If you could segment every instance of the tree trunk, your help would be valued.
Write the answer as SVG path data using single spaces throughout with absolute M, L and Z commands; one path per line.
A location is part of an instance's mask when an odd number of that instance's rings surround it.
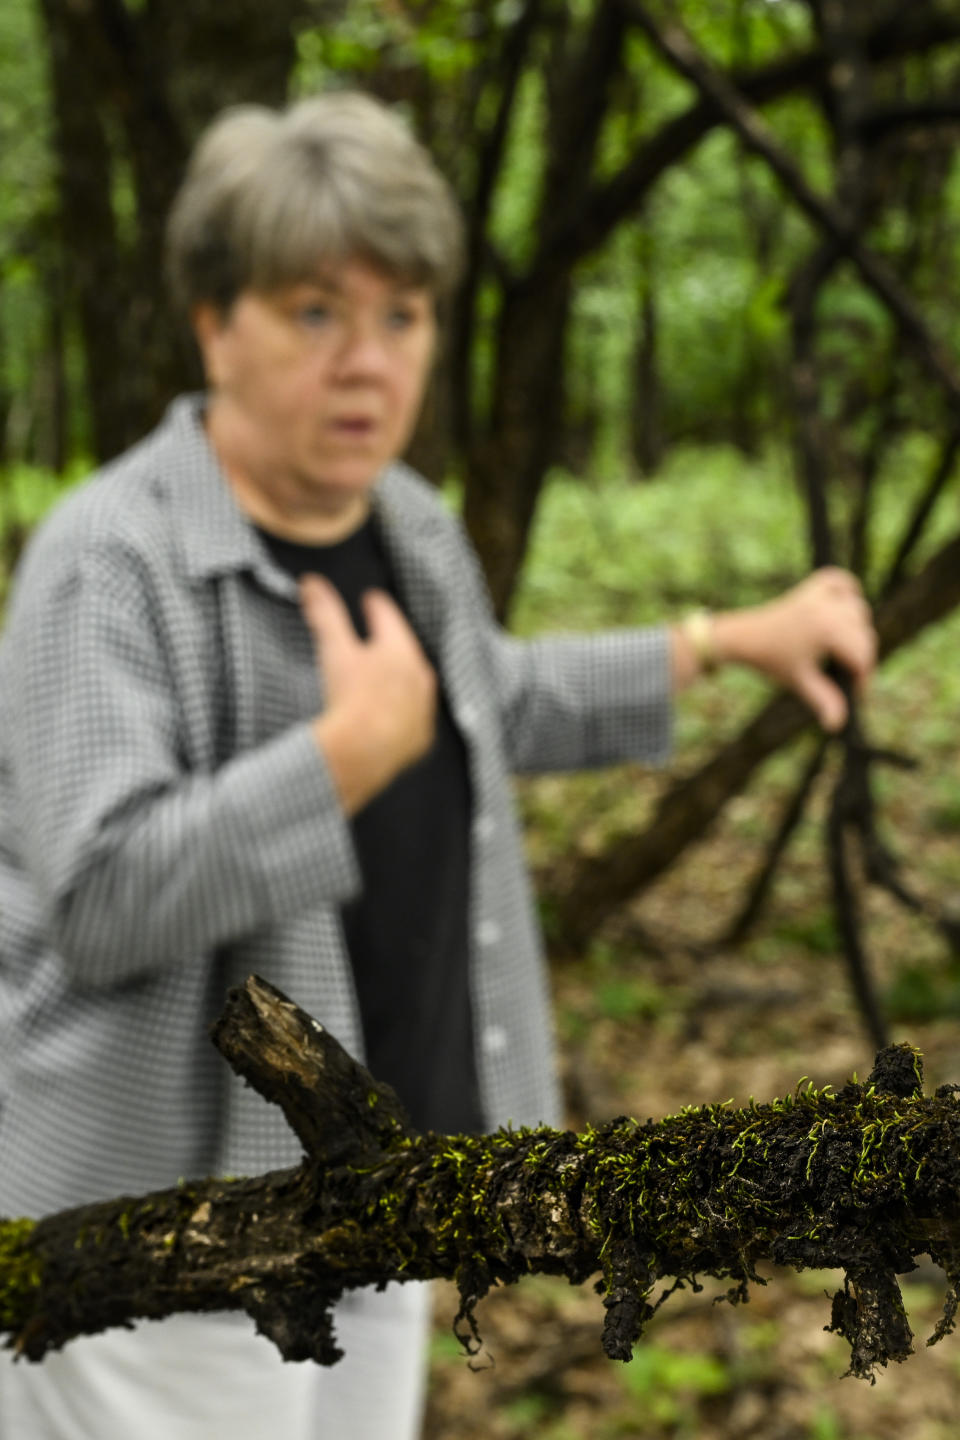
M 910 1354 L 911 1340 L 895 1275 L 927 1252 L 946 1270 L 950 1288 L 937 1338 L 952 1329 L 960 1277 L 960 1109 L 952 1085 L 924 1097 L 920 1055 L 906 1044 L 882 1051 L 867 1084 L 848 1083 L 839 1093 L 798 1088 L 796 1095 L 739 1110 L 727 1103 L 689 1110 L 656 1124 L 620 1119 L 580 1135 L 543 1128 L 484 1136 L 415 1136 L 391 1090 L 376 1083 L 317 1023 L 254 976 L 231 996 L 214 1038 L 234 1068 L 281 1108 L 307 1150 L 301 1167 L 249 1180 L 201 1181 L 136 1199 L 124 1198 L 32 1221 L 0 1222 L 0 1324 L 19 1353 L 35 1361 L 72 1338 L 133 1320 L 185 1311 L 244 1309 L 287 1359 L 333 1363 L 338 1357 L 330 1308 L 346 1289 L 382 1281 L 453 1277 L 461 1290 L 460 1336 L 469 1350 L 479 1342 L 473 1308 L 491 1286 L 534 1271 L 564 1275 L 577 1284 L 599 1271 L 606 1313 L 602 1341 L 608 1355 L 626 1360 L 655 1308 L 649 1297 L 662 1277 L 694 1284 L 700 1274 L 733 1281 L 730 1297 L 742 1299 L 761 1259 L 799 1268 L 844 1268 L 847 1285 L 834 1299 L 832 1326 L 850 1340 L 854 1375 Z
M 639 218 L 643 229 L 638 238 L 638 245 L 642 292 L 638 309 L 637 337 L 632 360 L 634 404 L 631 413 L 631 443 L 633 455 L 641 475 L 649 477 L 655 474 L 663 460 L 664 444 L 659 356 L 659 315 L 656 296 L 655 244 L 652 232 L 652 220 L 649 210 Z
M 294 24 L 308 13 L 308 0 L 285 0 L 268 6 L 244 0 L 227 7 L 205 0 L 189 7 L 158 0 L 135 13 L 119 0 L 40 0 L 50 59 L 63 234 L 69 239 L 70 287 L 80 317 L 95 456 L 103 460 L 117 454 L 155 424 L 175 392 L 197 385 L 200 375 L 194 350 L 169 304 L 163 279 L 165 219 L 196 133 L 218 110 L 238 101 L 282 104 L 295 56 Z M 127 185 L 132 192 L 133 215 L 120 224 L 114 210 L 115 195 Z
M 497 385 L 493 414 L 483 436 L 475 440 L 468 458 L 464 508 L 465 521 L 486 573 L 495 610 L 501 619 L 506 615 L 520 572 L 539 495 L 549 464 L 555 456 L 563 406 L 563 368 L 559 361 L 565 337 L 570 301 L 570 280 L 560 272 L 535 288 L 519 285 L 504 296 L 497 346 Z
M 141 429 L 134 389 L 137 370 L 128 343 L 127 313 L 131 299 L 112 206 L 113 167 L 98 96 L 100 74 L 89 51 L 89 15 L 66 0 L 40 0 L 47 34 L 54 113 L 54 141 L 58 161 L 62 234 L 70 239 L 66 252 L 68 268 L 67 283 L 78 312 L 83 343 L 93 448 L 99 458 L 108 458 L 127 446 Z
M 66 358 L 65 298 L 61 266 L 55 262 L 47 269 L 44 282 L 46 334 L 46 345 L 37 374 L 42 393 L 41 403 L 37 406 L 38 422 L 33 443 L 33 451 L 38 464 L 59 474 L 63 474 L 69 454 L 69 420 L 70 400 Z
M 547 152 L 534 259 L 526 277 L 505 279 L 497 335 L 492 405 L 484 427 L 476 427 L 468 448 L 464 518 L 487 575 L 496 614 L 505 617 L 525 554 L 534 512 L 547 471 L 556 456 L 563 423 L 565 341 L 572 290 L 572 265 L 554 258 L 555 238 L 569 226 L 591 184 L 612 84 L 622 69 L 626 19 L 620 0 L 598 0 L 581 41 L 562 48 L 548 85 Z

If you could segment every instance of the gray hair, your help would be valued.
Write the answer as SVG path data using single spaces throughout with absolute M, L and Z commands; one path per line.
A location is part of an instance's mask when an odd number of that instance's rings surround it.
M 241 290 L 266 291 L 316 278 L 326 262 L 361 259 L 406 282 L 427 287 L 440 298 L 451 292 L 462 265 L 462 219 L 451 190 L 429 155 L 395 113 L 368 95 L 343 90 L 303 100 L 280 112 L 255 104 L 226 109 L 201 136 L 171 211 L 167 233 L 168 275 L 176 301 L 187 310 L 205 300 L 227 310 Z

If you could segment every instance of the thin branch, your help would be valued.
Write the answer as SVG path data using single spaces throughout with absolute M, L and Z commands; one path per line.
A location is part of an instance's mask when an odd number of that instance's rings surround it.
M 494 119 L 478 146 L 476 184 L 468 207 L 471 255 L 480 248 L 489 217 L 490 207 L 505 148 L 518 87 L 540 16 L 543 0 L 527 0 L 519 17 L 513 25 L 503 45 L 497 72 L 499 99 Z
M 640 0 L 624 0 L 631 17 L 675 69 L 696 85 L 703 95 L 718 108 L 728 124 L 752 151 L 763 158 L 806 215 L 837 244 L 852 261 L 866 285 L 877 294 L 891 312 L 905 337 L 912 343 L 922 365 L 950 397 L 952 404 L 960 411 L 960 377 L 914 303 L 886 263 L 860 243 L 856 228 L 841 207 L 815 193 L 758 111 L 749 104 L 733 82 L 698 49 L 685 30 L 673 18 L 658 22 Z
M 532 264 L 532 272 L 553 267 L 556 238 L 566 230 L 574 217 L 580 214 L 594 172 L 597 147 L 609 111 L 611 87 L 623 66 L 623 48 L 627 25 L 622 0 L 599 0 L 583 46 L 574 56 L 565 73 L 551 87 L 552 101 L 548 128 L 549 146 L 537 255 Z
M 850 842 L 855 833 L 865 834 L 872 827 L 873 809 L 867 765 L 854 749 L 848 748 L 845 753 L 843 770 L 837 782 L 828 815 L 825 834 L 828 864 L 836 916 L 852 990 L 872 1042 L 879 1047 L 887 1044 L 888 1034 L 862 935 L 862 923 L 859 899 L 850 861 Z M 856 712 L 852 710 L 848 728 L 857 731 Z
M 876 154 L 868 149 L 863 122 L 872 105 L 873 78 L 864 47 L 865 23 L 873 7 L 862 0 L 823 0 L 817 7 L 818 30 L 831 61 L 827 73 L 829 105 L 836 143 L 836 203 L 850 226 L 862 232 L 866 226 L 869 194 L 875 181 Z M 876 401 L 880 416 L 858 465 L 857 499 L 851 516 L 848 552 L 850 568 L 862 578 L 868 562 L 870 501 L 887 441 L 896 428 L 897 357 L 900 349 L 895 337 L 882 389 Z M 901 281 L 911 273 L 920 256 L 915 243 L 908 251 L 908 268 L 900 270 Z
M 871 884 L 886 891 L 906 909 L 922 917 L 938 929 L 952 951 L 960 955 L 960 921 L 954 918 L 935 903 L 918 894 L 902 877 L 898 860 L 881 840 L 874 825 L 861 837 L 866 877 Z
M 879 107 L 868 112 L 860 122 L 861 133 L 866 142 L 876 142 L 895 130 L 914 128 L 931 128 L 960 124 L 960 101 L 950 95 L 922 102 L 905 102 Z
M 821 739 L 803 769 L 800 780 L 788 800 L 766 852 L 763 864 L 753 881 L 741 909 L 718 938 L 707 945 L 709 949 L 732 947 L 741 944 L 759 919 L 770 892 L 779 865 L 804 814 L 809 797 L 822 768 L 827 751 L 827 740 Z
M 608 181 L 598 182 L 584 200 L 579 216 L 572 216 L 567 229 L 553 238 L 555 262 L 569 267 L 600 246 L 622 220 L 632 214 L 662 174 L 679 161 L 725 119 L 723 112 L 713 101 L 701 96 L 693 105 L 662 125 L 654 135 L 643 141 L 626 165 Z M 899 15 L 881 23 L 865 37 L 865 51 L 874 64 L 910 54 L 921 54 L 960 38 L 960 19 L 955 15 L 903 7 Z M 800 90 L 808 90 L 822 81 L 829 61 L 821 49 L 814 49 L 787 56 L 747 71 L 734 71 L 732 78 L 737 90 L 755 105 L 763 105 Z
M 474 349 L 477 297 L 485 270 L 484 261 L 491 253 L 486 236 L 493 196 L 509 132 L 517 91 L 542 8 L 542 0 L 528 0 L 505 40 L 497 73 L 499 97 L 495 118 L 479 143 L 475 186 L 467 208 L 467 224 L 465 278 L 457 297 L 450 364 L 453 381 L 452 392 L 456 408 L 455 427 L 458 441 L 465 449 L 470 445 L 472 426 L 472 388 L 469 382 L 470 360 Z
M 882 392 L 877 399 L 878 414 L 869 439 L 859 462 L 857 497 L 850 519 L 849 548 L 849 568 L 862 579 L 866 574 L 871 560 L 870 530 L 869 523 L 872 510 L 872 502 L 885 453 L 898 428 L 899 419 L 895 402 L 898 394 L 897 347 L 889 357 L 889 365 Z
M 880 588 L 878 600 L 881 604 L 892 595 L 903 580 L 907 564 L 922 536 L 928 521 L 946 485 L 952 476 L 960 442 L 960 430 L 954 429 L 948 436 L 934 466 L 927 485 L 920 497 L 909 522 L 887 575 Z
M 814 351 L 816 304 L 819 293 L 840 259 L 840 247 L 829 239 L 794 271 L 788 290 L 790 304 L 792 349 L 790 375 L 795 420 L 798 468 L 807 506 L 811 562 L 814 568 L 833 563 L 835 546 L 831 529 L 827 495 L 828 462 Z

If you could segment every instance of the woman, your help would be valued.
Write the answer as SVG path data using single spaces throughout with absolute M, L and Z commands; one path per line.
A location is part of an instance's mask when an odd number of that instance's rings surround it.
M 0 1214 L 33 1214 L 205 1173 L 253 1173 L 297 1162 L 297 1146 L 277 1113 L 228 1075 L 205 1035 L 227 988 L 255 970 L 291 995 L 398 1089 L 418 1127 L 450 1131 L 559 1120 L 540 945 L 508 783 L 511 772 L 663 758 L 669 748 L 671 692 L 725 660 L 749 663 L 806 694 L 830 727 L 843 721 L 843 697 L 818 666 L 830 654 L 863 679 L 873 665 L 873 631 L 854 580 L 823 571 L 771 605 L 665 628 L 519 643 L 495 626 L 471 547 L 430 488 L 398 461 L 412 431 L 436 347 L 436 307 L 451 291 L 460 262 L 460 221 L 445 182 L 393 114 L 359 94 L 329 94 L 278 114 L 250 106 L 225 113 L 202 139 L 171 214 L 170 275 L 199 342 L 208 389 L 176 403 L 158 430 L 68 498 L 36 535 L 18 574 L 0 655 L 0 1050 L 5 1062 Z M 26 1440 L 163 1440 L 322 1435 L 408 1440 L 419 1431 L 426 1307 L 423 1289 L 394 1286 L 384 1294 L 346 1297 L 337 1319 L 347 1358 L 333 1369 L 282 1365 L 242 1316 L 187 1317 L 75 1342 L 37 1368 L 21 1365 L 0 1375 L 0 1432 Z

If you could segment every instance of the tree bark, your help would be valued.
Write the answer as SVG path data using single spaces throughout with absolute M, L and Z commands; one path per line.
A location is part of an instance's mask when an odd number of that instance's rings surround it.
M 415 1136 L 392 1090 L 375 1082 L 322 1027 L 265 982 L 253 977 L 230 995 L 215 1041 L 235 1069 L 281 1108 L 306 1149 L 301 1167 L 249 1180 L 208 1180 L 59 1213 L 42 1221 L 0 1221 L 0 1326 L 19 1354 L 35 1361 L 77 1335 L 178 1311 L 245 1309 L 288 1360 L 338 1360 L 331 1310 L 344 1290 L 383 1281 L 452 1277 L 461 1291 L 460 1337 L 469 1350 L 479 1343 L 473 1308 L 491 1286 L 534 1272 L 562 1274 L 579 1284 L 599 1271 L 605 1310 L 602 1344 L 611 1357 L 627 1359 L 656 1307 L 678 1286 L 708 1275 L 733 1282 L 730 1299 L 743 1298 L 761 1259 L 792 1267 L 843 1268 L 846 1287 L 834 1298 L 832 1324 L 851 1344 L 851 1373 L 863 1376 L 912 1349 L 895 1275 L 913 1267 L 913 1256 L 927 1252 L 945 1269 L 950 1289 L 936 1339 L 952 1330 L 960 1279 L 960 1108 L 953 1085 L 924 1096 L 921 1056 L 907 1044 L 883 1050 L 866 1085 L 851 1081 L 838 1093 L 798 1087 L 795 1095 L 738 1109 L 728 1103 L 687 1110 L 658 1124 L 621 1119 L 579 1135 L 545 1128 L 483 1136 Z M 664 1276 L 675 1282 L 651 1305 L 652 1292 Z
M 563 369 L 558 358 L 562 353 L 570 304 L 570 278 L 558 273 L 550 285 L 512 287 L 504 296 L 497 342 L 497 386 L 493 416 L 481 435 L 475 436 L 469 456 L 464 502 L 464 520 L 483 565 L 495 611 L 501 620 L 506 617 L 522 565 L 543 480 L 556 451 L 563 404 Z
M 136 372 L 124 322 L 130 302 L 126 267 L 120 261 L 121 251 L 112 201 L 113 172 L 109 145 L 100 110 L 98 88 L 103 76 L 89 48 L 89 16 L 84 6 L 73 6 L 65 0 L 41 0 L 41 10 L 46 28 L 54 113 L 54 135 L 59 174 L 59 199 L 62 235 L 69 237 L 67 283 L 78 312 L 83 344 L 93 449 L 103 459 L 118 453 L 135 436 L 137 424 L 134 390 Z
M 534 259 L 524 277 L 504 277 L 491 404 L 483 423 L 472 423 L 467 436 L 464 519 L 483 564 L 496 614 L 505 618 L 520 570 L 544 476 L 557 453 L 564 397 L 564 349 L 572 286 L 571 267 L 553 261 L 554 237 L 576 212 L 593 175 L 597 150 L 608 109 L 610 85 L 621 66 L 626 23 L 619 0 L 600 0 L 581 44 L 549 86 L 548 150 Z M 461 426 L 468 400 L 460 404 Z M 468 317 L 460 310 L 461 331 Z
M 657 255 L 653 212 L 649 207 L 640 213 L 637 235 L 637 251 L 642 289 L 638 305 L 637 330 L 631 361 L 633 405 L 631 411 L 630 435 L 632 454 L 641 475 L 649 478 L 656 473 L 664 457 L 663 399 L 660 371 L 660 329 L 657 296 Z

